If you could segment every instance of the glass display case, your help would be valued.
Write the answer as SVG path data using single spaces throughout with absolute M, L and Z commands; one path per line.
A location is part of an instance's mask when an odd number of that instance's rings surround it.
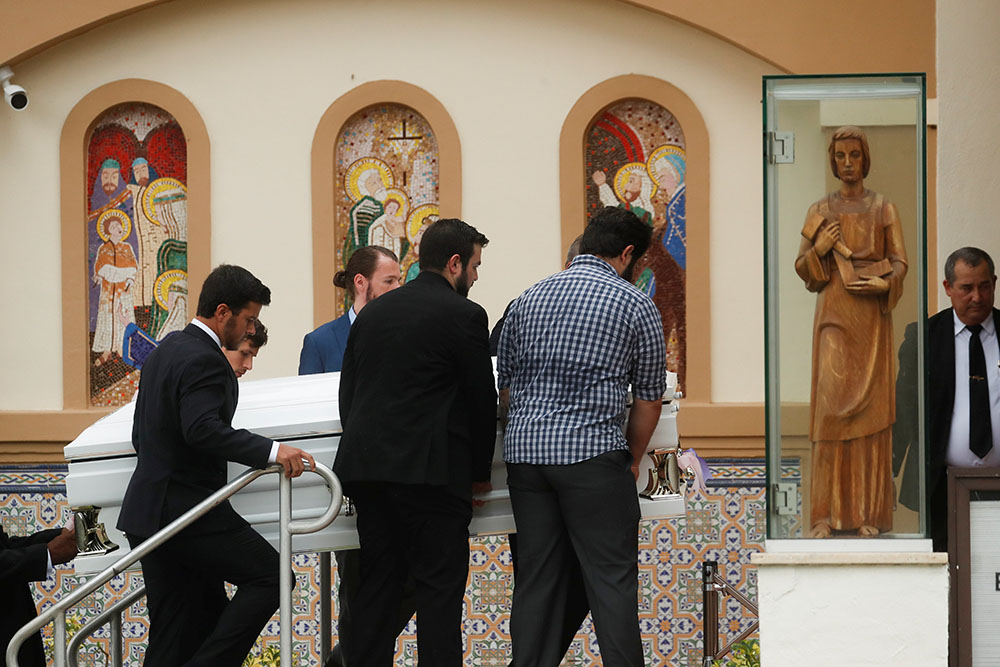
M 925 77 L 922 73 L 830 76 L 766 76 L 763 81 L 766 326 L 766 384 L 768 508 L 768 538 L 918 538 L 927 536 L 924 513 L 923 324 L 926 318 Z

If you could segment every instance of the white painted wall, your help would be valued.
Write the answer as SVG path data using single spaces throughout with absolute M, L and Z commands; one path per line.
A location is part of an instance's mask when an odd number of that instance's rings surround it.
M 938 302 L 941 308 L 951 305 L 939 282 L 944 279 L 944 262 L 952 250 L 964 246 L 978 246 L 989 252 L 995 261 L 1000 261 L 1000 169 L 996 158 L 1000 146 L 1000 125 L 996 121 L 1000 100 L 1000 44 L 996 37 L 1000 29 L 1000 4 L 992 0 L 938 0 L 936 12 L 937 32 L 937 79 L 939 105 L 937 194 L 938 198 Z
M 770 552 L 753 556 L 753 563 L 757 565 L 761 652 L 761 663 L 770 667 L 799 667 L 806 665 L 817 667 L 945 667 L 948 662 L 948 575 L 946 554 L 924 553 L 835 553 L 775 554 Z
M 302 335 L 312 328 L 310 153 L 314 129 L 327 106 L 352 87 L 375 79 L 400 79 L 424 88 L 444 103 L 458 128 L 463 154 L 463 217 L 492 238 L 473 295 L 496 320 L 511 297 L 561 266 L 558 143 L 565 116 L 586 89 L 627 72 L 659 77 L 687 92 L 704 116 L 711 141 L 711 284 L 689 286 L 690 300 L 712 295 L 713 400 L 726 402 L 763 401 L 763 318 L 760 143 L 760 76 L 775 70 L 731 45 L 690 27 L 623 3 L 610 0 L 472 3 L 447 0 L 417 3 L 395 0 L 360 3 L 177 0 L 124 18 L 68 41 L 16 66 L 16 81 L 31 91 L 31 105 L 23 114 L 0 108 L 0 282 L 8 320 L 0 335 L 0 409 L 59 409 L 62 401 L 58 163 L 60 130 L 70 109 L 89 91 L 114 80 L 135 77 L 164 82 L 186 95 L 203 116 L 211 140 L 213 263 L 234 262 L 250 268 L 273 289 L 273 304 L 262 314 L 272 337 L 252 371 L 258 379 L 295 373 Z

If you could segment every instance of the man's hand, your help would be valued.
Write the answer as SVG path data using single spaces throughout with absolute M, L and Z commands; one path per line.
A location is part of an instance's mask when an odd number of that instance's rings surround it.
M 472 482 L 472 502 L 473 506 L 484 506 L 485 501 L 477 499 L 476 496 L 484 495 L 492 490 L 492 485 L 490 481 L 483 482 Z
M 606 176 L 605 172 L 601 171 L 595 171 L 592 175 L 592 179 L 597 186 L 605 185 L 606 181 Z
M 276 457 L 276 462 L 284 468 L 285 476 L 289 478 L 294 478 L 300 476 L 304 471 L 307 462 L 310 470 L 315 470 L 315 462 L 313 456 L 307 452 L 303 450 L 283 444 L 279 444 L 279 448 Z
M 48 542 L 47 546 L 53 565 L 65 563 L 73 559 L 77 554 L 76 532 L 67 528 L 63 528 L 62 532 L 56 537 Z
M 630 468 L 632 473 L 635 480 L 638 481 L 640 472 L 640 466 L 638 461 L 634 461 Z

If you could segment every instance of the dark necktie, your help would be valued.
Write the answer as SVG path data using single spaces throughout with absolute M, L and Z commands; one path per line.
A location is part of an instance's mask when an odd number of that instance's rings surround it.
M 969 345 L 969 400 L 970 450 L 980 458 L 985 457 L 993 447 L 989 389 L 984 351 L 980 337 L 981 324 L 966 326 L 971 334 Z

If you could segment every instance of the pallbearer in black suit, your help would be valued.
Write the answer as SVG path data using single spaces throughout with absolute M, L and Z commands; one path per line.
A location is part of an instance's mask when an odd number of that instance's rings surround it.
M 368 304 L 355 320 L 345 353 L 339 396 L 343 433 L 334 468 L 357 507 L 362 581 L 354 608 L 352 643 L 345 646 L 348 667 L 392 665 L 399 601 L 407 574 L 412 573 L 417 589 L 418 652 L 421 664 L 450 666 L 462 664 L 461 612 L 469 561 L 468 527 L 472 515 L 472 494 L 488 491 L 496 428 L 496 394 L 488 346 L 487 315 L 482 308 L 465 297 L 477 278 L 485 236 L 459 219 L 443 219 L 430 226 L 422 237 L 418 278 Z
M 0 598 L 3 602 L 3 610 L 0 614 L 0 665 L 7 667 L 6 652 L 9 642 L 18 630 L 36 617 L 36 607 L 27 583 L 33 581 L 44 581 L 53 574 L 53 566 L 67 562 L 77 555 L 76 535 L 70 527 L 44 530 L 25 537 L 9 537 L 0 525 Z M 46 663 L 40 632 L 25 640 L 18 652 L 18 663 L 20 667 L 44 667 Z
M 994 261 L 980 248 L 966 247 L 953 252 L 946 261 L 944 286 L 953 306 L 927 319 L 927 354 L 927 433 L 926 492 L 930 531 L 935 551 L 948 551 L 947 467 L 1000 467 L 1000 310 L 993 308 L 996 282 Z M 917 423 L 908 419 L 894 429 L 894 475 L 906 459 L 899 501 L 914 510 L 920 510 L 917 456 Z M 898 411 L 916 405 L 916 386 L 920 380 L 916 365 L 916 323 L 908 326 L 899 352 L 900 370 L 897 385 Z
M 133 548 L 223 486 L 227 480 L 227 460 L 261 468 L 277 461 L 289 477 L 301 475 L 305 465 L 314 466 L 311 454 L 231 426 L 238 399 L 238 383 L 222 348 L 236 349 L 246 335 L 254 333 L 257 316 L 270 301 L 270 290 L 249 272 L 239 266 L 221 265 L 212 271 L 202 287 L 196 318 L 182 331 L 165 339 L 144 362 L 134 416 L 132 437 L 138 460 L 123 501 L 118 526 L 126 535 Z M 279 560 L 276 552 L 226 501 L 142 560 L 150 619 L 150 636 L 144 664 L 148 667 L 206 666 L 217 667 L 241 665 L 261 630 L 279 605 Z M 226 581 L 238 587 L 235 596 L 229 601 L 225 589 Z

